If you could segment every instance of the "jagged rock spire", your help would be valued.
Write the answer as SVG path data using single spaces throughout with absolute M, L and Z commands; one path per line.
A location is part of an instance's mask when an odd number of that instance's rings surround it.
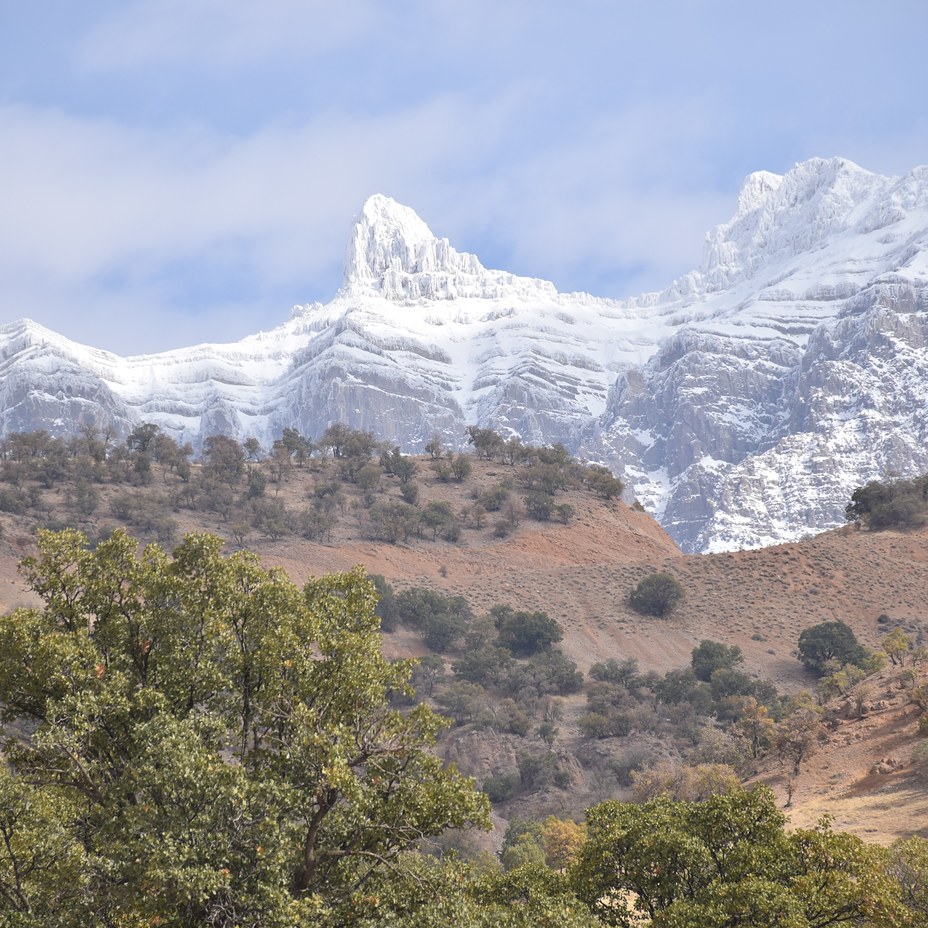
M 415 211 L 382 194 L 375 194 L 367 199 L 355 222 L 347 248 L 344 267 L 344 290 L 363 289 L 376 291 L 386 298 L 396 300 L 449 299 L 483 289 L 493 275 L 484 268 L 475 256 L 457 252 L 446 239 L 436 237 Z

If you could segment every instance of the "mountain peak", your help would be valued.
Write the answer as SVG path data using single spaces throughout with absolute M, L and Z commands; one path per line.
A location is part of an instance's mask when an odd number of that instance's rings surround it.
M 747 176 L 740 189 L 737 209 L 731 220 L 718 226 L 708 234 L 701 276 L 703 293 L 726 289 L 738 280 L 751 279 L 764 268 L 793 259 L 849 232 L 856 221 L 855 211 L 879 200 L 892 180 L 869 172 L 847 159 L 836 158 L 813 158 L 796 164 L 783 175 L 760 171 Z
M 355 221 L 345 257 L 345 286 L 357 285 L 378 288 L 387 272 L 391 270 L 415 273 L 418 255 L 436 242 L 435 236 L 415 211 L 382 194 L 374 194 L 367 199 Z
M 436 237 L 415 211 L 382 194 L 374 194 L 367 199 L 355 221 L 345 256 L 343 289 L 350 293 L 358 290 L 378 292 L 384 298 L 396 301 L 431 299 L 449 299 L 483 290 L 493 274 L 485 269 L 474 255 L 457 252 L 446 239 Z
M 743 182 L 739 194 L 736 216 L 741 216 L 754 211 L 761 207 L 770 194 L 776 191 L 783 181 L 783 176 L 767 171 L 758 171 L 748 175 Z

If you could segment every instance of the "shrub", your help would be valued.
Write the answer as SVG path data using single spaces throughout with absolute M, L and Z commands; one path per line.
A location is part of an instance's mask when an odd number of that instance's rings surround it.
M 549 648 L 563 638 L 562 629 L 558 622 L 542 611 L 530 612 L 521 611 L 517 612 L 504 608 L 499 615 L 499 644 L 518 657 L 527 657 Z
M 469 650 L 460 659 L 452 664 L 452 669 L 458 678 L 483 685 L 494 684 L 500 680 L 510 668 L 512 664 L 512 657 L 507 650 L 491 645 L 479 649 Z
M 419 588 L 413 588 L 400 592 L 395 599 L 395 611 L 398 620 L 419 629 L 424 641 L 432 650 L 443 651 L 451 647 L 466 631 L 474 616 L 467 602 L 460 596 L 446 597 L 436 591 Z
M 710 681 L 714 672 L 721 669 L 731 669 L 743 662 L 743 655 L 739 646 L 730 646 L 711 640 L 704 640 L 691 652 L 691 666 L 696 679 L 706 682 Z
M 317 499 L 312 506 L 301 511 L 297 518 L 297 525 L 299 533 L 308 540 L 315 541 L 327 538 L 331 539 L 332 530 L 337 522 L 337 518 L 334 511 L 324 505 Z
M 629 597 L 629 603 L 634 610 L 642 614 L 649 615 L 662 618 L 670 614 L 683 597 L 684 593 L 682 585 L 671 574 L 659 572 L 645 577 L 632 592 Z
M 419 659 L 412 672 L 412 682 L 417 695 L 422 694 L 432 698 L 435 686 L 445 681 L 445 666 L 444 661 L 440 656 L 433 654 L 428 654 Z
M 367 463 L 360 467 L 357 471 L 355 478 L 357 484 L 363 491 L 372 492 L 379 488 L 381 480 L 381 469 L 377 464 L 371 463 Z
M 574 662 L 555 647 L 534 656 L 526 661 L 516 663 L 501 684 L 505 691 L 523 698 L 527 695 L 543 696 L 548 695 L 569 695 L 583 688 L 583 676 Z
M 369 574 L 368 579 L 374 586 L 378 595 L 378 602 L 374 611 L 381 619 L 381 630 L 389 632 L 395 630 L 397 623 L 395 608 L 395 601 L 396 595 L 392 586 L 383 575 L 375 574 Z
M 468 478 L 472 472 L 472 464 L 469 456 L 463 454 L 459 454 L 448 460 L 450 461 L 451 473 L 454 479 L 458 482 L 462 482 Z
M 504 732 L 524 737 L 528 734 L 531 728 L 531 718 L 512 698 L 506 698 L 500 703 L 493 714 L 492 726 Z
M 621 496 L 625 486 L 622 481 L 614 476 L 608 468 L 600 465 L 589 465 L 586 470 L 585 479 L 588 487 L 606 500 Z
M 414 506 L 418 503 L 420 492 L 419 486 L 414 480 L 405 480 L 400 485 L 400 493 L 403 501 L 410 505 Z
M 913 480 L 873 481 L 855 490 L 846 509 L 846 518 L 850 521 L 859 521 L 876 530 L 894 527 L 905 528 L 916 527 L 925 523 L 928 506 L 928 475 Z
M 260 497 L 252 501 L 253 521 L 255 528 L 268 538 L 276 540 L 290 533 L 291 519 L 282 500 Z
M 633 788 L 638 802 L 645 802 L 663 796 L 674 800 L 705 801 L 714 796 L 728 796 L 740 789 L 740 781 L 735 770 L 726 764 L 701 764 L 685 767 L 672 762 L 661 762 L 647 769 L 632 773 Z
M 518 759 L 520 776 L 523 788 L 528 791 L 540 788 L 552 783 L 557 769 L 557 758 L 551 751 L 540 754 L 533 754 L 526 752 L 520 753 Z
M 611 658 L 604 663 L 598 663 L 591 666 L 588 674 L 592 679 L 603 682 L 621 684 L 632 694 L 641 687 L 644 682 L 640 673 L 637 658 L 626 658 L 621 661 Z
M 540 521 L 546 521 L 550 520 L 555 511 L 556 506 L 553 497 L 541 490 L 531 490 L 523 499 L 527 514 L 533 519 Z
M 665 676 L 655 683 L 654 692 L 658 700 L 668 705 L 676 705 L 684 702 L 689 703 L 699 714 L 707 714 L 711 711 L 712 703 L 712 694 L 709 686 L 697 680 L 691 669 L 669 671 Z
M 616 708 L 635 706 L 636 700 L 622 684 L 605 681 L 594 681 L 587 686 L 587 704 L 590 711 L 604 713 Z
M 30 499 L 28 494 L 19 489 L 2 487 L 0 490 L 0 511 L 18 515 L 24 514 L 30 505 Z
M 488 777 L 484 782 L 482 789 L 494 804 L 504 802 L 517 797 L 521 790 L 521 780 L 518 774 L 502 774 Z M 539 852 L 539 857 L 543 860 L 543 852 Z
M 459 725 L 475 722 L 487 711 L 487 695 L 484 689 L 478 685 L 460 680 L 451 684 L 438 694 L 436 700 L 445 712 Z
M 603 739 L 613 737 L 625 737 L 631 732 L 631 720 L 628 714 L 614 710 L 610 710 L 604 713 L 598 712 L 589 712 L 580 719 L 580 729 L 585 737 L 590 738 Z
M 454 513 L 450 504 L 445 501 L 432 501 L 427 504 L 421 514 L 421 522 L 428 528 L 432 529 L 434 539 L 440 531 L 446 533 L 454 521 Z
M 372 538 L 394 544 L 401 540 L 406 541 L 419 524 L 421 515 L 416 508 L 403 502 L 389 502 L 372 505 L 368 511 L 368 529 Z
M 483 507 L 488 512 L 498 512 L 509 498 L 509 491 L 504 485 L 500 484 L 487 490 L 480 496 L 479 501 Z

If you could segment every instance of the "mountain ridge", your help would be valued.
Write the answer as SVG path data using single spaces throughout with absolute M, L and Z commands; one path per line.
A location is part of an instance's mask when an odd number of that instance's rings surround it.
M 348 236 L 343 285 L 331 302 L 294 307 L 290 319 L 274 329 L 230 344 L 209 344 L 128 359 L 72 342 L 29 322 L 0 326 L 0 433 L 45 427 L 60 433 L 91 421 L 123 433 L 139 421 L 152 420 L 175 437 L 198 444 L 211 432 L 257 437 L 266 446 L 287 426 L 315 436 L 334 420 L 370 430 L 410 451 L 421 450 L 434 431 L 458 446 L 469 423 L 517 434 L 532 443 L 562 442 L 573 452 L 611 465 L 685 550 L 724 550 L 789 540 L 838 524 L 850 489 L 876 476 L 928 470 L 928 424 L 917 397 L 928 393 L 928 167 L 892 179 L 873 174 L 842 158 L 805 161 L 781 176 L 759 171 L 745 178 L 733 218 L 709 233 L 701 266 L 660 291 L 624 300 L 557 292 L 552 283 L 485 268 L 476 256 L 457 251 L 410 209 L 379 193 L 367 199 Z

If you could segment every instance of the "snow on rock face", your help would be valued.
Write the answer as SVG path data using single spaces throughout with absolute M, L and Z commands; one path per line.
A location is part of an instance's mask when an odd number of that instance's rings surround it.
M 365 203 L 348 239 L 343 287 L 331 303 L 297 307 L 281 327 L 228 345 L 203 345 L 164 354 L 125 359 L 78 345 L 27 321 L 0 328 L 0 432 L 43 427 L 61 435 L 91 421 L 123 433 L 140 421 L 153 421 L 179 439 L 197 444 L 214 432 L 256 437 L 267 446 L 287 426 L 316 436 L 333 420 L 371 431 L 409 450 L 420 450 L 435 431 L 460 446 L 466 424 L 489 426 L 536 443 L 561 441 L 578 454 L 609 463 L 686 551 L 721 550 L 779 542 L 838 524 L 853 487 L 886 473 L 911 474 L 928 471 L 928 167 L 898 178 L 876 176 L 843 159 L 813 159 L 780 176 L 760 171 L 744 180 L 734 217 L 708 234 L 703 265 L 665 289 L 622 302 L 559 292 L 549 283 L 490 269 L 435 235 L 412 210 L 378 194 Z
M 377 294 L 390 301 L 451 300 L 461 298 L 497 299 L 507 295 L 537 291 L 554 298 L 556 291 L 549 282 L 517 277 L 507 272 L 487 270 L 474 255 L 457 252 L 446 239 L 438 239 L 414 211 L 379 193 L 367 199 L 356 221 L 346 250 L 343 292 L 354 294 Z

